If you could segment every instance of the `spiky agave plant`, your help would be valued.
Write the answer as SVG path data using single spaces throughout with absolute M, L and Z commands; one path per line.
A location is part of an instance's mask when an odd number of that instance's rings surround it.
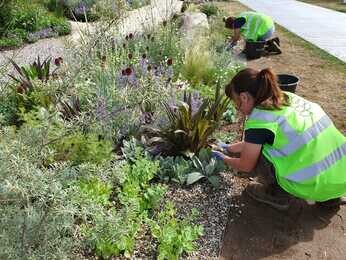
M 9 75 L 13 80 L 19 83 L 18 90 L 18 92 L 22 93 L 30 91 L 33 87 L 32 80 L 37 79 L 41 80 L 43 82 L 47 82 L 50 78 L 50 76 L 56 71 L 52 72 L 50 70 L 51 57 L 47 57 L 42 63 L 40 58 L 38 55 L 37 60 L 27 66 L 19 66 L 14 60 L 10 59 L 11 64 L 13 65 L 18 75 L 10 74 Z
M 185 92 L 184 99 L 174 106 L 167 103 L 168 102 L 163 103 L 164 109 L 168 120 L 168 124 L 160 128 L 144 127 L 145 133 L 150 138 L 147 142 L 154 152 L 166 155 L 177 155 L 182 154 L 190 157 L 194 154 L 198 153 L 203 147 L 207 146 L 208 139 L 218 126 L 223 114 L 226 110 L 229 102 L 226 97 L 220 94 L 220 86 L 217 86 L 215 92 L 215 96 L 214 100 L 204 99 L 199 102 L 199 106 L 196 106 L 196 101 L 191 93 L 187 95 Z

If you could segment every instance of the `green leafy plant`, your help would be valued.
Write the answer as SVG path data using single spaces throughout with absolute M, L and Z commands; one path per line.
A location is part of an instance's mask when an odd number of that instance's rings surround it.
M 134 249 L 136 240 L 136 235 L 140 229 L 143 223 L 148 217 L 153 209 L 158 206 L 167 188 L 162 185 L 150 183 L 159 169 L 158 162 L 155 162 L 145 157 L 143 151 L 136 151 L 133 162 L 127 162 L 121 166 L 118 170 L 122 174 L 118 181 L 119 186 L 115 193 L 117 209 L 113 208 L 103 208 L 100 213 L 93 216 L 92 221 L 89 221 L 82 225 L 82 232 L 91 247 L 95 248 L 95 252 L 99 257 L 108 258 L 121 255 L 130 257 Z M 97 181 L 97 185 L 89 182 L 87 186 L 82 186 L 83 190 L 89 190 L 91 184 L 92 190 L 86 193 L 97 201 L 105 202 L 105 206 L 109 197 L 109 189 L 107 184 L 101 184 Z
M 182 157 L 180 156 L 172 157 L 168 156 L 170 157 L 160 157 L 158 158 L 160 162 L 160 169 L 158 172 L 157 176 L 158 176 L 160 180 L 167 182 L 172 181 L 181 185 L 185 184 L 187 178 L 187 174 L 191 172 L 192 167 L 192 163 L 190 160 L 186 160 Z
M 84 193 L 86 198 L 90 199 L 99 204 L 105 206 L 109 205 L 110 201 L 110 196 L 112 192 L 112 186 L 108 183 L 103 182 L 96 177 L 94 177 L 89 180 L 83 180 L 81 181 L 79 186 L 82 193 Z
M 134 203 L 139 212 L 150 209 L 156 206 L 159 199 L 165 191 L 164 187 L 160 185 L 154 186 L 150 185 L 150 181 L 154 178 L 159 169 L 159 163 L 156 161 L 152 161 L 142 155 L 139 150 L 136 154 L 136 158 L 133 164 L 128 164 L 124 165 L 123 170 L 125 173 L 126 179 L 121 182 L 122 189 L 119 194 L 119 198 L 122 204 Z
M 99 139 L 99 135 L 92 133 L 84 134 L 80 132 L 76 132 L 76 133 L 63 137 L 51 145 L 56 150 L 55 159 L 57 161 L 71 161 L 72 163 L 77 165 L 86 162 L 101 163 L 107 160 L 110 160 L 112 156 L 112 144 L 110 141 Z
M 203 233 L 203 227 L 199 225 L 193 225 L 192 222 L 197 214 L 196 210 L 192 211 L 190 218 L 179 220 L 176 217 L 176 210 L 173 204 L 168 201 L 165 205 L 165 209 L 158 213 L 156 221 L 148 221 L 150 228 L 153 237 L 157 239 L 158 243 L 158 259 L 178 259 L 185 253 L 192 252 L 195 248 L 195 242 Z
M 211 3 L 206 3 L 204 4 L 203 4 L 201 8 L 201 12 L 207 15 L 207 17 L 214 16 L 212 15 L 217 15 L 218 13 L 218 8 L 215 4 Z
M 192 159 L 194 167 L 194 171 L 188 174 L 186 184 L 190 185 L 202 179 L 206 178 L 210 184 L 212 184 L 213 187 L 218 188 L 219 186 L 219 179 L 217 175 L 216 174 L 225 170 L 226 168 L 224 163 L 211 157 L 211 150 L 209 149 L 204 149 L 199 152 L 198 156 L 194 156 Z

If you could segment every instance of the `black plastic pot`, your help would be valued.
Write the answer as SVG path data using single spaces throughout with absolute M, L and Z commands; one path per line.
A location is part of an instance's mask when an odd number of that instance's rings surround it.
M 245 52 L 247 59 L 255 59 L 260 58 L 263 54 L 265 50 L 265 41 L 246 41 L 245 50 Z
M 284 91 L 295 93 L 296 89 L 297 86 L 299 82 L 299 78 L 293 75 L 287 74 L 279 74 L 277 75 L 279 87 Z

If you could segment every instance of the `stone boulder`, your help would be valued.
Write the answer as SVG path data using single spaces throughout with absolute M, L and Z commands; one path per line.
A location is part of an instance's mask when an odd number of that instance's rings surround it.
M 182 17 L 182 25 L 180 29 L 183 34 L 185 34 L 185 37 L 188 42 L 192 42 L 197 37 L 201 34 L 209 29 L 209 25 L 207 17 L 204 13 L 198 12 L 185 12 Z

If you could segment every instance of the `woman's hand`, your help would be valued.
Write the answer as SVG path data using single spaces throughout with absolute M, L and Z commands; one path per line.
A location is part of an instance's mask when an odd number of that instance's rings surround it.
M 226 155 L 219 151 L 212 150 L 211 156 L 213 156 L 211 157 L 217 160 L 221 160 L 224 161 L 224 160 L 226 156 Z

